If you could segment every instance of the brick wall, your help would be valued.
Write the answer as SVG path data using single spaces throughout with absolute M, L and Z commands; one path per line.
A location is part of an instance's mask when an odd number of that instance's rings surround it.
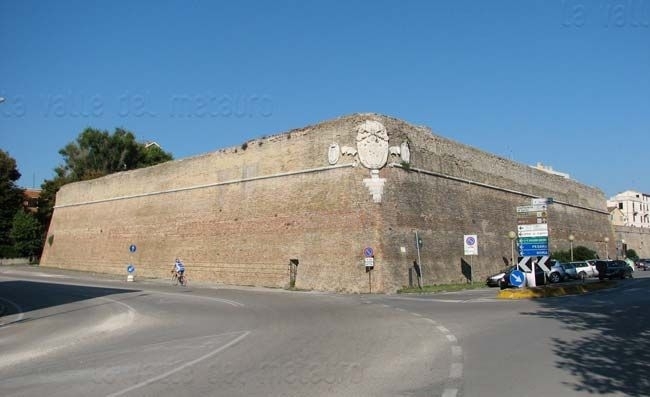
M 479 256 L 470 258 L 476 281 L 504 266 L 502 258 L 511 256 L 507 232 L 516 228 L 515 206 L 529 204 L 532 196 L 555 198 L 549 213 L 552 249 L 567 249 L 569 233 L 576 235 L 576 242 L 595 249 L 606 234 L 613 238 L 605 207 L 605 198 L 599 190 L 485 153 L 432 134 L 425 127 L 415 127 L 397 119 L 371 114 L 357 114 L 249 142 L 244 145 L 134 171 L 119 173 L 95 180 L 65 185 L 60 192 L 40 265 L 123 274 L 128 263 L 135 264 L 139 277 L 166 277 L 176 256 L 187 262 L 189 278 L 230 284 L 284 287 L 289 283 L 289 259 L 299 259 L 296 287 L 346 292 L 368 292 L 368 275 L 364 272 L 362 250 L 368 245 L 375 250 L 376 267 L 372 274 L 373 292 L 391 292 L 408 283 L 408 269 L 415 256 L 413 230 L 418 229 L 425 243 L 421 253 L 426 283 L 461 281 L 462 234 L 479 234 Z M 327 149 L 333 141 L 342 146 L 355 146 L 356 126 L 370 118 L 385 124 L 393 147 L 408 139 L 411 149 L 411 170 L 390 166 L 380 169 L 380 177 L 386 179 L 382 203 L 375 203 L 363 182 L 371 172 L 361 165 L 351 166 L 355 159 L 344 155 L 334 167 L 328 164 Z M 128 250 L 132 243 L 138 248 L 133 254 Z M 399 162 L 393 155 L 388 161 Z

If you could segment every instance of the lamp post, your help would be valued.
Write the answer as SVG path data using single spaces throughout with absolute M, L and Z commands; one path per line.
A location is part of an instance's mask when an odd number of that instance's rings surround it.
M 609 239 L 610 238 L 606 237 L 604 239 L 606 254 L 606 259 L 609 259 L 608 251 L 608 247 Z
M 511 263 L 511 266 L 514 261 L 514 242 L 517 236 L 515 232 L 514 231 L 510 231 L 508 234 L 509 239 L 510 237 L 511 243 L 511 260 L 510 265 Z M 517 270 L 518 268 L 518 263 L 517 265 Z
M 576 237 L 572 234 L 571 233 L 568 237 L 570 244 L 570 253 L 571 261 L 574 261 L 573 248 L 573 242 L 575 238 Z

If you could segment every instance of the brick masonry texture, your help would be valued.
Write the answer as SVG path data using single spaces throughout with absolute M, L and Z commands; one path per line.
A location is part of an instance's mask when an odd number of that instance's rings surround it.
M 510 258 L 509 230 L 516 230 L 516 206 L 530 204 L 531 197 L 553 197 L 556 202 L 549 207 L 550 249 L 569 249 L 568 234 L 576 235 L 576 243 L 604 252 L 603 236 L 615 240 L 606 209 L 606 200 L 600 190 L 510 161 L 436 135 L 427 128 L 414 126 L 398 119 L 376 114 L 355 114 L 201 155 L 61 187 L 40 265 L 126 275 L 126 264 L 135 264 L 137 277 L 168 277 L 175 256 L 187 263 L 189 279 L 239 285 L 286 287 L 289 282 L 289 259 L 299 259 L 296 288 L 356 293 L 369 291 L 369 278 L 364 268 L 363 247 L 372 247 L 375 252 L 375 268 L 372 273 L 372 292 L 392 293 L 408 283 L 408 270 L 416 256 L 413 230 L 418 230 L 424 242 L 421 255 L 425 283 L 462 282 L 461 258 L 471 263 L 474 280 L 478 282 L 504 266 L 504 258 Z M 381 203 L 375 203 L 363 181 L 371 174 L 351 156 L 342 155 L 335 167 L 328 164 L 328 148 L 334 141 L 341 146 L 355 146 L 358 125 L 367 120 L 379 120 L 387 129 L 392 147 L 408 140 L 411 151 L 410 165 L 402 167 L 398 156 L 389 156 L 389 164 L 378 172 L 385 182 Z M 463 234 L 478 234 L 479 255 L 470 258 L 463 256 Z M 138 248 L 133 254 L 128 249 L 132 243 Z

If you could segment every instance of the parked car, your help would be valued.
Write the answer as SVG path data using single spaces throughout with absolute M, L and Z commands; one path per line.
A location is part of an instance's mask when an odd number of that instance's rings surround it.
M 636 263 L 636 265 L 637 269 L 646 271 L 650 269 L 650 259 L 639 259 Z
M 504 277 L 505 273 L 510 271 L 514 266 L 509 266 L 508 268 L 504 269 L 500 272 L 493 275 L 487 277 L 486 281 L 486 285 L 490 287 L 500 287 Z
M 546 272 L 539 266 L 535 266 L 535 280 L 537 286 L 544 285 L 548 282 L 547 281 Z M 502 279 L 501 278 L 500 288 L 503 289 L 511 287 L 515 287 L 510 283 L 510 274 L 517 268 L 513 266 L 513 267 L 509 268 L 507 272 L 505 272 Z M 524 274 L 528 274 L 525 271 Z
M 606 278 L 610 279 L 618 278 L 623 279 L 628 278 L 632 278 L 633 276 L 631 268 L 628 263 L 623 260 L 598 260 L 595 262 L 598 272 L 598 276 L 600 280 L 604 280 Z
M 551 260 L 550 263 L 548 275 L 548 278 L 551 283 L 556 283 L 567 280 L 569 277 L 566 272 L 561 262 L 555 260 Z
M 568 279 L 578 279 L 578 275 L 577 270 L 574 263 L 560 263 L 559 265 L 564 271 L 567 278 Z
M 575 277 L 571 278 L 583 280 L 589 277 L 594 277 L 598 274 L 593 264 L 596 260 L 590 260 L 588 261 L 578 261 L 568 263 L 572 265 L 575 270 Z

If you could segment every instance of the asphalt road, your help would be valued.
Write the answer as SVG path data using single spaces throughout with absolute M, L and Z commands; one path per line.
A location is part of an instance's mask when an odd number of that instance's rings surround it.
M 345 295 L 246 288 L 240 289 L 199 285 L 173 287 L 163 280 L 128 283 L 121 279 L 34 268 L 0 267 L 0 392 L 1 396 L 492 396 L 582 396 L 605 395 L 649 396 L 650 336 L 649 304 L 650 272 L 635 272 L 636 279 L 623 281 L 616 288 L 582 296 L 516 301 L 495 300 L 496 288 L 434 295 Z

